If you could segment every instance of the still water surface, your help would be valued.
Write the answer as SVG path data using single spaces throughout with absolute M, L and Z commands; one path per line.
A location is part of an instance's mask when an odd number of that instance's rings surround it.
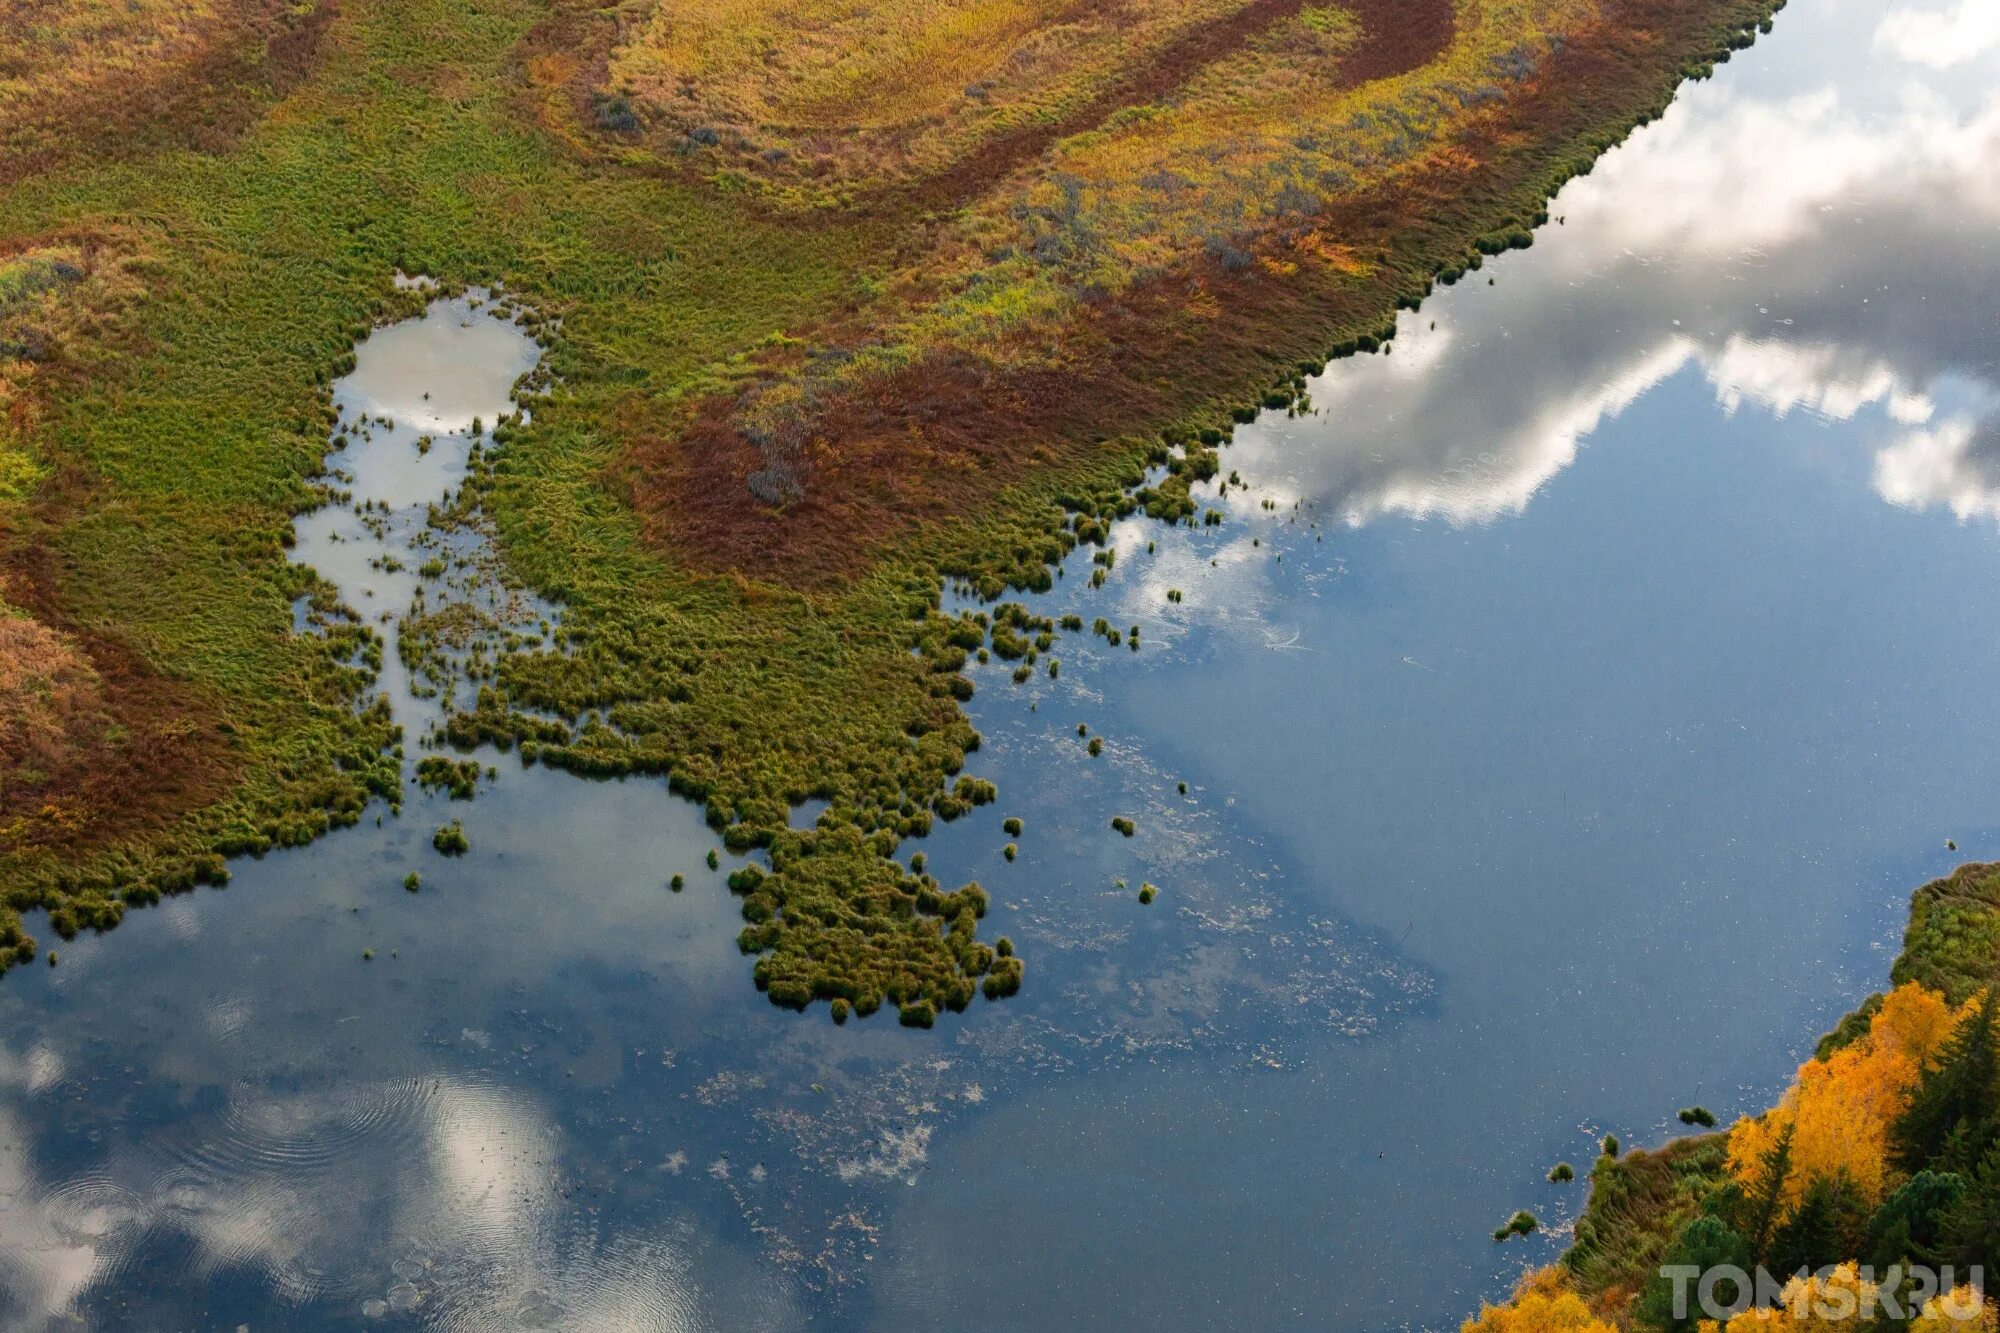
M 1139 651 L 1064 635 L 1060 681 L 982 673 L 972 709 L 1001 800 L 927 840 L 941 879 L 981 879 L 1031 966 L 1024 994 L 919 1032 L 777 1012 L 753 991 L 700 813 L 652 782 L 589 783 L 491 755 L 500 775 L 471 805 L 414 794 L 401 815 L 238 867 L 232 887 L 173 900 L 0 986 L 0 1320 L 7 1328 L 446 1329 L 1448 1327 L 1561 1238 L 1494 1245 L 1487 1233 L 1518 1206 L 1565 1223 L 1583 1197 L 1542 1177 L 1606 1131 L 1653 1143 L 1696 1101 L 1727 1117 L 1768 1104 L 1814 1036 L 1885 976 L 1909 889 L 1963 857 L 2000 857 L 2000 245 L 2000 34 L 1980 1 L 1800 0 L 1766 38 L 1564 192 L 1534 250 L 1506 257 L 1406 318 L 1392 353 L 1330 366 L 1306 416 L 1266 415 L 1225 451 L 1221 528 L 1122 524 L 1114 573 L 1094 592 L 1083 552 L 1036 610 L 1142 626 Z M 338 396 L 353 437 L 332 459 L 360 501 L 301 519 L 300 552 L 372 620 L 403 610 L 418 585 L 426 506 L 457 484 L 475 416 L 492 423 L 536 349 L 477 291 L 370 338 Z M 414 739 L 438 704 L 413 695 L 392 650 L 383 679 Z M 427 844 L 448 818 L 463 818 L 473 852 L 447 861 Z M 1017 862 L 1001 859 L 1006 816 L 1027 821 Z

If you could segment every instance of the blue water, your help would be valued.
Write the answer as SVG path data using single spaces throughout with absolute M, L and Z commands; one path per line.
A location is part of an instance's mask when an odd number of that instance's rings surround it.
M 1520 1206 L 1561 1227 L 1583 1199 L 1543 1175 L 1608 1132 L 1650 1144 L 1696 1101 L 1726 1117 L 1768 1104 L 1817 1034 L 1886 976 L 1910 889 L 1963 859 L 2000 858 L 2000 335 L 1999 52 L 1976 5 L 1800 0 L 1766 38 L 1564 192 L 1538 240 L 1408 314 L 1392 352 L 1330 366 L 1306 415 L 1266 414 L 1225 451 L 1220 528 L 1120 524 L 1116 567 L 1097 591 L 1082 551 L 1036 610 L 1142 626 L 1139 651 L 1065 634 L 1058 681 L 978 671 L 976 772 L 1002 797 L 925 842 L 940 879 L 980 879 L 1030 966 L 1024 994 L 917 1031 L 779 1012 L 755 993 L 701 814 L 653 782 L 587 783 L 503 758 L 475 802 L 413 795 L 401 813 L 238 868 L 231 888 L 169 901 L 0 984 L 0 1322 L 10 1328 L 1269 1328 L 1448 1328 L 1561 1245 L 1560 1233 L 1497 1247 L 1488 1233 Z M 405 608 L 419 580 L 369 563 L 424 539 L 423 506 L 457 483 L 474 413 L 490 424 L 536 353 L 478 293 L 369 340 L 342 401 L 395 419 L 331 460 L 394 510 L 375 532 L 338 507 L 302 519 L 301 552 L 373 620 Z M 438 703 L 411 694 L 391 652 L 385 681 L 414 741 Z M 427 844 L 455 816 L 473 851 L 448 861 Z M 1026 820 L 1017 861 L 1002 859 L 1004 817 Z M 522 626 L 559 612 L 533 603 L 507 608 Z

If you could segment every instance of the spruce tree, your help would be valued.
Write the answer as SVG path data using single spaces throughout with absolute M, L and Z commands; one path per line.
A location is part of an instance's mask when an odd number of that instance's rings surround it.
M 1973 1179 L 1958 1202 L 1945 1216 L 1942 1227 L 1944 1252 L 1947 1258 L 1959 1267 L 1960 1277 L 1972 1266 L 1980 1266 L 1989 1274 L 2000 1273 L 2000 1143 L 1988 1149 Z
M 1642 1293 L 1638 1308 L 1639 1326 L 1675 1333 L 1692 1333 L 1698 1326 L 1702 1312 L 1688 1293 L 1681 1319 L 1673 1317 L 1673 1284 L 1663 1271 L 1670 1266 L 1690 1267 L 1705 1272 L 1728 1264 L 1748 1273 L 1755 1263 L 1748 1242 L 1718 1217 L 1702 1213 L 1683 1225 L 1670 1245 L 1660 1271 Z M 1733 1301 L 1737 1293 L 1725 1286 L 1716 1292 L 1724 1301 Z
M 1996 1024 L 2000 1024 L 2000 989 L 1988 987 L 1977 1010 L 1959 1025 L 1941 1049 L 1936 1065 L 1926 1071 L 1910 1104 L 1891 1129 L 1891 1155 L 1898 1168 L 1913 1174 L 1933 1165 L 1948 1169 L 1974 1166 L 1993 1138 L 1996 1092 Z
M 1934 1265 L 1943 1259 L 1940 1249 L 1944 1219 L 1964 1196 L 1967 1181 L 1960 1175 L 1927 1170 L 1915 1174 L 1885 1200 L 1870 1220 L 1861 1256 L 1880 1272 L 1905 1261 Z
M 1770 1266 L 1775 1272 L 1794 1273 L 1802 1269 L 1809 1271 L 1853 1257 L 1861 1241 L 1866 1221 L 1858 1202 L 1858 1192 L 1845 1173 L 1817 1177 L 1809 1185 L 1796 1211 L 1776 1233 L 1771 1243 Z
M 1792 1146 L 1795 1126 L 1787 1125 L 1777 1140 L 1765 1153 L 1759 1165 L 1757 1183 L 1744 1200 L 1746 1225 L 1741 1229 L 1748 1239 L 1755 1257 L 1761 1260 L 1767 1255 L 1774 1227 L 1777 1222 L 1785 1184 L 1791 1170 Z

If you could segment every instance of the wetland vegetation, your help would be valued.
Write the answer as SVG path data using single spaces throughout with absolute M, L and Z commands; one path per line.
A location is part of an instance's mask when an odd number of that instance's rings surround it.
M 947 580 L 985 600 L 1053 586 L 1052 561 L 1104 540 L 1116 517 L 1194 523 L 1189 483 L 1213 475 L 1232 423 L 1301 398 L 1305 374 L 1331 357 L 1386 350 L 1394 313 L 1498 250 L 1528 244 L 1549 193 L 1768 20 L 1766 0 L 1507 0 L 1140 6 L 1131 25 L 1069 27 L 1053 60 L 1054 7 L 900 5 L 861 17 L 834 6 L 640 4 L 610 11 L 568 0 L 32 5 L 49 19 L 24 26 L 18 0 L 0 16 L 0 710 L 0 859 L 9 957 L 33 957 L 32 912 L 60 936 L 115 925 L 127 907 L 228 877 L 227 858 L 298 845 L 403 801 L 406 736 L 378 689 L 380 624 L 287 557 L 295 517 L 344 496 L 328 448 L 369 423 L 336 421 L 328 390 L 368 328 L 474 284 L 502 290 L 546 354 L 436 517 L 488 531 L 509 580 L 561 608 L 560 624 L 479 648 L 437 739 L 592 776 L 650 774 L 699 804 L 731 853 L 765 852 L 769 872 L 739 889 L 754 980 L 778 1004 L 896 1005 L 912 1025 L 1020 987 L 1024 964 L 976 940 L 985 897 L 898 862 L 904 843 L 997 797 L 976 774 L 967 654 L 1036 666 L 1062 628 L 1011 602 L 964 616 L 941 611 Z M 417 782 L 470 795 L 481 761 L 426 754 Z M 448 625 L 412 612 L 402 649 L 435 666 Z M 756 75 L 735 54 L 744 41 L 771 45 Z M 791 809 L 824 801 L 813 828 L 791 828 Z M 420 571 L 433 584 L 452 568 L 437 548 Z

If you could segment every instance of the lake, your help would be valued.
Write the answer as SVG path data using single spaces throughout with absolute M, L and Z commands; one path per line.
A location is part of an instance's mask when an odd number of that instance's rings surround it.
M 1727 1119 L 1769 1105 L 1820 1032 L 1887 977 L 1911 888 L 1965 860 L 2000 858 L 2000 170 L 2000 32 L 1978 0 L 1813 0 L 1562 192 L 1532 250 L 1503 256 L 1405 316 L 1390 352 L 1335 362 L 1311 386 L 1310 410 L 1245 425 L 1197 496 L 1220 526 L 1122 522 L 1101 589 L 1084 547 L 1033 610 L 1141 628 L 1136 644 L 1064 634 L 1059 678 L 975 667 L 976 773 L 1001 797 L 916 845 L 946 885 L 978 878 L 995 902 L 981 937 L 1010 936 L 1030 962 L 1023 994 L 917 1030 L 778 1011 L 753 989 L 716 835 L 659 781 L 589 782 L 497 754 L 472 803 L 412 790 L 401 813 L 235 867 L 231 887 L 173 899 L 0 984 L 0 1320 L 15 1329 L 1275 1328 L 1449 1328 L 1560 1248 L 1584 1188 L 1544 1180 L 1557 1160 L 1587 1165 L 1603 1132 L 1651 1145 L 1697 1102 Z M 336 392 L 348 443 L 328 458 L 348 499 L 301 518 L 299 553 L 386 635 L 434 555 L 454 570 L 442 583 L 536 636 L 561 613 L 496 584 L 478 535 L 427 524 L 536 355 L 501 295 L 473 291 L 372 336 Z M 384 684 L 415 748 L 441 704 L 387 651 Z M 1490 1231 L 1525 1206 L 1555 1232 L 1497 1246 Z M 457 818 L 471 851 L 442 858 L 431 833 Z

